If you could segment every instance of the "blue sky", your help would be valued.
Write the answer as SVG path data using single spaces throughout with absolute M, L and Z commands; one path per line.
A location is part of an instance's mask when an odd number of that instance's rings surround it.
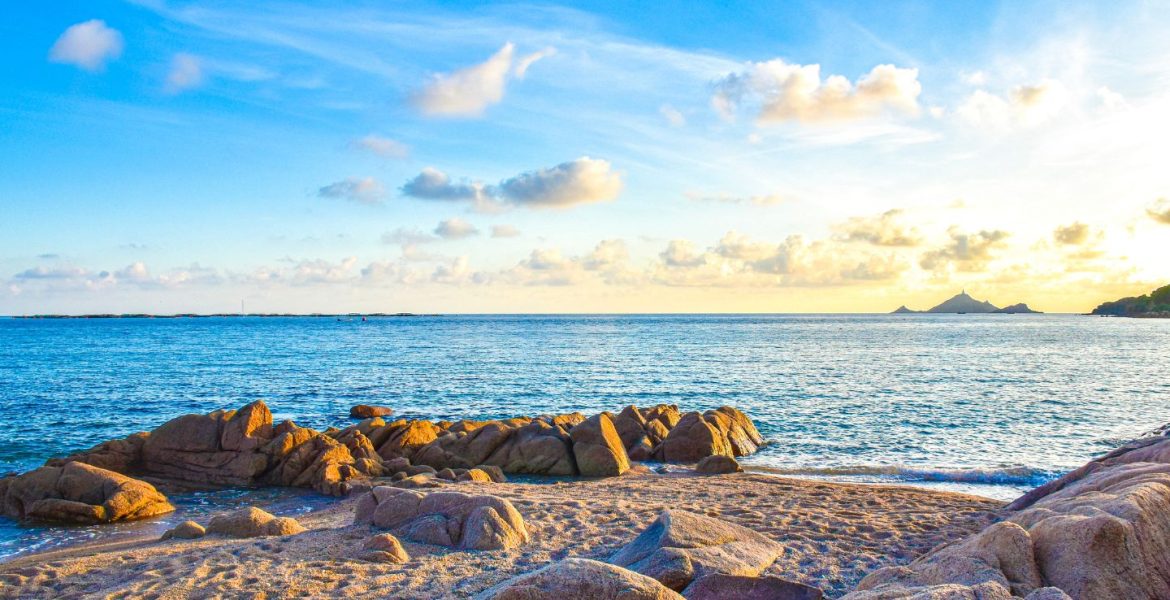
M 390 3 L 98 2 L 40 2 L 13 7 L 0 28 L 0 207 L 6 224 L 0 240 L 0 313 L 124 311 L 229 311 L 243 299 L 255 310 L 516 312 L 727 311 L 874 311 L 931 303 L 962 287 L 999 303 L 1027 301 L 1050 310 L 1085 310 L 1098 300 L 1143 290 L 1170 277 L 1166 255 L 1170 213 L 1163 157 L 1170 137 L 1168 3 L 971 3 L 933 2 L 674 3 L 670 9 L 635 3 Z

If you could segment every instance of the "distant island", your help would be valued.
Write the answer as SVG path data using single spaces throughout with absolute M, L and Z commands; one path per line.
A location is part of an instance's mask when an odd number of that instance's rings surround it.
M 1040 311 L 1033 310 L 1024 303 L 1019 303 L 1001 308 L 994 305 L 987 301 L 979 301 L 967 294 L 965 290 L 936 306 L 925 311 L 912 310 L 902 305 L 891 314 L 1025 314 L 1041 314 Z
M 1142 296 L 1123 298 L 1119 300 L 1102 303 L 1092 311 L 1091 315 L 1108 316 L 1116 316 L 1142 318 L 1170 318 L 1170 285 L 1166 285 Z

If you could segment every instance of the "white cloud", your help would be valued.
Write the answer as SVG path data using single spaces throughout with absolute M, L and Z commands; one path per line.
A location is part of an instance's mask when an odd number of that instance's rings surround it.
M 995 95 L 984 90 L 976 90 L 956 111 L 959 116 L 973 125 L 998 129 L 1006 129 L 1016 126 L 1030 127 L 1044 123 L 1057 115 L 1069 102 L 1069 93 L 1059 81 L 1045 80 L 1035 84 L 1018 86 L 1012 89 L 1004 96 Z
M 1075 222 L 1066 226 L 1058 226 L 1054 231 L 1053 238 L 1058 244 L 1065 245 L 1081 245 L 1088 241 L 1091 233 L 1090 228 L 1087 224 L 1079 222 Z
M 101 71 L 107 62 L 121 55 L 124 45 L 122 36 L 120 32 L 107 26 L 104 21 L 95 19 L 70 26 L 56 41 L 50 50 L 49 59 L 54 62 L 72 64 L 88 71 Z
M 728 75 L 716 83 L 711 102 L 713 107 L 726 118 L 734 118 L 744 100 L 758 102 L 757 121 L 761 123 L 843 121 L 874 117 L 890 111 L 910 115 L 917 114 L 919 108 L 917 99 L 921 92 L 917 69 L 896 67 L 888 64 L 876 66 L 854 84 L 839 74 L 821 80 L 820 65 L 797 65 L 776 59 L 761 63 L 751 63 L 745 71 Z
M 1096 94 L 1101 103 L 1102 108 L 1108 111 L 1113 111 L 1126 110 L 1131 108 L 1129 104 L 1123 95 L 1112 90 L 1105 86 L 1101 86 L 1096 90 Z
M 629 260 L 629 251 L 624 241 L 619 239 L 602 240 L 581 262 L 583 268 L 590 271 L 596 271 L 620 265 Z
M 383 158 L 394 159 L 399 159 L 406 158 L 409 153 L 409 147 L 398 141 L 374 134 L 370 134 L 352 142 L 352 147 L 366 151 Z
M 514 226 L 509 224 L 501 224 L 497 225 L 493 225 L 491 229 L 491 238 L 511 238 L 520 236 L 521 232 Z
M 173 57 L 165 88 L 167 93 L 176 94 L 197 87 L 203 83 L 205 77 L 202 60 L 194 55 L 180 52 Z
M 695 246 L 690 240 L 671 240 L 666 247 L 659 255 L 664 264 L 669 267 L 691 267 L 703 264 L 704 260 L 703 256 L 695 251 Z
M 942 270 L 953 264 L 959 271 L 976 272 L 985 270 L 989 262 L 995 258 L 994 251 L 1003 247 L 1009 234 L 1001 230 L 984 230 L 969 234 L 956 227 L 951 227 L 948 231 L 950 241 L 942 247 L 925 253 L 920 257 L 919 265 L 925 270 Z
M 418 199 L 457 202 L 469 202 L 478 208 L 493 205 L 494 201 L 490 196 L 484 185 L 478 182 L 455 181 L 445 173 L 434 168 L 428 166 L 401 187 L 401 192 L 406 196 Z
M 1157 222 L 1163 224 L 1170 225 L 1170 201 L 1165 198 L 1160 198 L 1152 204 L 1147 209 L 1148 216 Z
M 434 234 L 446 240 L 456 240 L 478 235 L 479 231 L 474 225 L 460 218 L 451 218 L 440 222 L 434 230 Z
M 834 227 L 840 239 L 847 241 L 862 241 L 878 246 L 904 247 L 917 245 L 921 242 L 921 238 L 913 228 L 908 228 L 900 222 L 904 211 L 893 209 L 873 217 L 853 217 Z
M 317 194 L 321 197 L 340 199 L 345 199 L 364 204 L 373 205 L 381 203 L 385 196 L 384 186 L 372 176 L 364 178 L 350 178 L 330 184 L 319 189 Z
M 524 173 L 501 182 L 498 189 L 500 197 L 507 202 L 519 205 L 539 207 L 565 207 L 577 204 L 598 202 L 612 200 L 621 192 L 622 184 L 619 174 L 612 171 L 608 161 L 583 157 L 553 167 Z
M 509 77 L 523 78 L 531 65 L 542 58 L 553 54 L 554 50 L 550 48 L 522 57 L 513 67 L 515 48 L 510 41 L 483 63 L 468 67 L 446 74 L 437 74 L 421 89 L 411 97 L 412 104 L 425 115 L 444 117 L 479 117 L 490 106 L 498 103 L 503 99 Z
M 428 167 L 401 187 L 403 195 L 419 199 L 470 202 L 478 210 L 491 213 L 505 206 L 546 207 L 566 207 L 578 204 L 606 201 L 616 198 L 622 187 L 620 175 L 612 170 L 608 161 L 584 157 L 552 167 L 523 173 L 505 180 L 494 186 L 486 186 L 480 182 L 456 181 L 441 171 Z
M 663 104 L 659 109 L 659 113 L 666 119 L 671 126 L 676 127 L 683 127 L 686 123 L 686 118 L 679 110 L 668 104 Z

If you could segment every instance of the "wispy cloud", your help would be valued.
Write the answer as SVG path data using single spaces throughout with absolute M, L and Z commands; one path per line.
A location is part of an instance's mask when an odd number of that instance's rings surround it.
M 381 182 L 371 176 L 362 178 L 349 178 L 326 185 L 318 190 L 318 196 L 325 198 L 344 199 L 363 204 L 372 205 L 380 204 L 385 198 L 385 191 Z
M 382 158 L 393 159 L 399 159 L 406 158 L 409 154 L 409 147 L 405 144 L 396 140 L 375 134 L 370 134 L 353 141 L 351 145 L 355 148 L 371 153 Z
M 491 229 L 491 238 L 512 238 L 520 236 L 521 232 L 514 226 L 509 224 L 500 224 L 496 225 L 493 225 Z
M 508 80 L 512 78 L 522 79 L 534 62 L 554 53 L 550 47 L 514 61 L 515 47 L 510 41 L 485 62 L 449 73 L 433 75 L 429 82 L 411 97 L 412 104 L 425 115 L 441 117 L 479 117 L 489 106 L 499 103 L 504 97 Z

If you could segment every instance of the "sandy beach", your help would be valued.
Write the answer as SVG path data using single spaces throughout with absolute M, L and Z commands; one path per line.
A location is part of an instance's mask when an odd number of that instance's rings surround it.
M 353 525 L 354 496 L 297 519 L 310 531 L 293 536 L 242 540 L 209 536 L 201 539 L 160 541 L 154 536 L 83 545 L 20 557 L 0 565 L 0 595 L 10 598 L 324 598 L 336 597 L 466 598 L 506 579 L 567 557 L 604 559 L 631 540 L 665 508 L 684 509 L 748 527 L 784 545 L 787 551 L 765 572 L 821 587 L 829 597 L 839 597 L 875 568 L 907 563 L 939 544 L 969 536 L 994 521 L 1002 503 L 980 497 L 904 487 L 827 483 L 748 473 L 706 476 L 687 473 L 657 474 L 638 467 L 622 477 L 549 483 L 444 483 L 444 489 L 491 494 L 511 500 L 523 517 L 532 541 L 519 549 L 493 551 L 460 551 L 402 540 L 411 560 L 404 564 L 372 563 L 356 558 L 362 541 L 376 531 L 368 525 Z

